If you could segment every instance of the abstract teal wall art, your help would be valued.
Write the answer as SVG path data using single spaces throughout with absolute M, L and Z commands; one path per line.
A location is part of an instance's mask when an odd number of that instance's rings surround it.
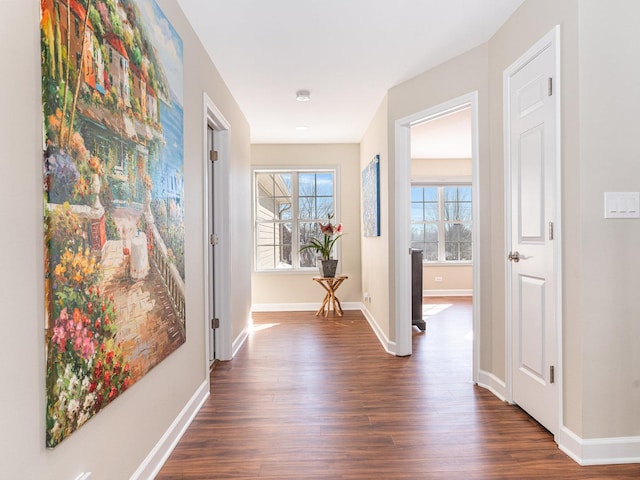
M 371 237 L 380 236 L 380 156 L 376 155 L 362 172 L 362 205 L 363 227 L 363 233 L 365 237 Z

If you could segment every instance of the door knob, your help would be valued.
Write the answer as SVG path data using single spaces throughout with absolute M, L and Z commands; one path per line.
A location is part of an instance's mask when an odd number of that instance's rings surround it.
M 518 251 L 513 251 L 515 252 L 509 252 L 508 257 L 509 260 L 516 263 L 520 261 L 520 255 Z

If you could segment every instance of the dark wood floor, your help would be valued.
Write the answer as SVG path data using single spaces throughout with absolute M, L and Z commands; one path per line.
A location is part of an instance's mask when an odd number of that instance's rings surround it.
M 487 391 L 471 384 L 471 300 L 432 299 L 433 304 L 425 305 L 427 332 L 414 332 L 412 357 L 397 358 L 386 354 L 360 312 L 345 312 L 344 318 L 319 318 L 308 312 L 254 314 L 255 332 L 233 361 L 220 364 L 211 374 L 212 394 L 161 471 L 157 479 L 413 479 L 640 479 L 640 465 L 624 465 L 580 467 L 557 448 L 550 434 L 516 407 L 505 404 Z

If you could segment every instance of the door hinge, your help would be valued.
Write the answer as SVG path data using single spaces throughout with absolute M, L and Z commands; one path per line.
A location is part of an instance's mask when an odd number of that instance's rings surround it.
M 551 384 L 555 383 L 555 368 L 552 364 L 552 366 L 550 366 L 550 382 Z
M 212 246 L 216 246 L 219 242 L 219 238 L 217 234 L 212 233 L 211 235 L 210 233 L 210 243 Z
M 549 222 L 549 240 L 553 240 L 554 238 L 554 222 Z
M 211 327 L 212 329 L 216 329 L 220 327 L 220 322 L 219 318 L 212 318 L 211 321 Z
M 218 159 L 218 152 L 215 150 L 211 150 L 210 153 L 210 161 L 213 162 L 217 161 Z
M 553 92 L 553 81 L 552 77 L 549 77 L 548 80 L 548 96 L 552 96 Z

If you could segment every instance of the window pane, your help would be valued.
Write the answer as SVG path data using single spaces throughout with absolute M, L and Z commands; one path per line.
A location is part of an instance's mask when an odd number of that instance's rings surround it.
M 289 201 L 284 202 L 283 200 L 283 202 L 279 204 L 279 215 L 278 219 L 283 220 L 290 220 L 293 218 L 292 205 Z
M 258 221 L 265 220 L 282 219 L 282 204 L 291 204 L 291 173 L 285 173 L 271 174 L 269 173 L 256 173 L 256 183 L 258 194 L 256 210 Z
M 310 243 L 311 239 L 316 238 L 321 238 L 321 233 L 317 222 L 301 222 L 299 225 L 299 244 L 301 248 Z M 314 249 L 307 249 L 300 252 L 300 267 L 303 268 L 316 266 L 316 259 L 319 254 Z
M 312 173 L 298 173 L 298 185 L 299 196 L 315 196 L 316 194 L 315 180 L 316 174 Z
M 445 242 L 455 242 L 459 241 L 460 235 L 460 228 L 463 226 L 460 224 L 445 224 Z
M 427 261 L 434 262 L 438 261 L 438 248 L 437 243 L 430 242 L 425 244 L 423 254 L 423 259 Z
M 292 223 L 261 223 L 256 226 L 257 257 L 256 260 L 257 267 L 262 269 L 285 268 L 291 268 L 292 264 L 292 247 L 291 243 Z
M 276 223 L 259 223 L 256 227 L 256 242 L 258 246 L 269 245 L 274 245 L 276 242 Z
M 424 187 L 424 201 L 433 202 L 437 202 L 438 200 L 438 187 Z
M 424 241 L 424 225 L 420 224 L 418 225 L 412 225 L 411 228 L 411 242 L 414 243 L 423 243 Z M 414 247 L 417 248 L 423 248 L 421 247 Z
M 425 220 L 430 221 L 435 221 L 439 220 L 439 212 L 438 205 L 437 201 L 435 202 L 429 202 L 424 204 L 424 216 Z
M 327 172 L 325 173 L 320 173 L 316 174 L 316 195 L 320 196 L 324 196 L 333 197 L 334 189 L 333 173 Z
M 445 247 L 446 255 L 445 259 L 449 261 L 456 261 L 471 260 L 471 243 L 472 236 L 471 225 L 467 224 L 445 224 Z
M 317 212 L 315 202 L 315 197 L 300 197 L 298 203 L 298 217 L 301 219 L 318 219 Z
M 444 200 L 445 220 L 471 221 L 471 187 L 444 187 Z
M 318 197 L 316 200 L 316 208 L 317 218 L 325 223 L 329 214 L 334 214 L 334 206 L 332 197 Z M 333 219 L 332 223 L 334 223 L 335 219 Z
M 425 227 L 425 241 L 435 243 L 437 246 L 438 236 L 438 226 L 435 224 L 426 224 Z
M 423 203 L 418 203 L 412 202 L 411 207 L 411 221 L 414 222 L 419 222 L 423 221 Z
M 271 269 L 275 268 L 275 252 L 273 246 L 258 246 L 257 249 L 256 267 L 259 269 Z
M 439 219 L 438 198 L 437 187 L 412 187 L 411 192 L 411 221 L 436 221 Z

